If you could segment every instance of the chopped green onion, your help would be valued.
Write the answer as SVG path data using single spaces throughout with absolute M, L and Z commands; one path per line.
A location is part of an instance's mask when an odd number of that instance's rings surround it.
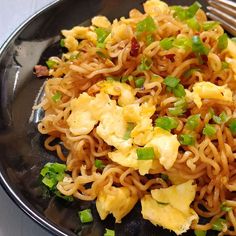
M 226 220 L 222 218 L 218 218 L 217 220 L 212 223 L 212 229 L 218 231 L 222 231 L 227 222 Z
M 164 79 L 163 83 L 167 86 L 171 88 L 174 88 L 179 84 L 180 80 L 176 77 L 170 76 L 168 76 Z
M 223 61 L 222 64 L 222 69 L 225 70 L 223 69 L 228 69 L 229 67 L 229 63 L 228 63 L 225 61 Z
M 98 169 L 103 169 L 105 166 L 102 160 L 100 160 L 96 159 L 95 162 L 95 167 Z
M 173 47 L 174 37 L 169 37 L 171 38 L 165 38 L 160 41 L 160 45 L 162 49 L 167 50 L 171 49 Z
M 195 236 L 206 236 L 207 231 L 199 230 L 194 230 Z
M 184 87 L 182 84 L 178 84 L 173 90 L 174 95 L 177 97 L 184 97 L 186 94 Z
M 168 109 L 169 113 L 174 116 L 179 116 L 184 115 L 182 114 L 186 112 L 187 104 L 186 100 L 183 96 L 182 98 L 180 98 L 174 103 L 174 107 Z
M 156 201 L 158 204 L 163 205 L 169 205 L 169 203 L 165 202 Z
M 128 122 L 127 125 L 126 131 L 124 135 L 124 139 L 127 140 L 130 138 L 131 131 L 134 129 L 135 125 L 134 123 Z
M 180 142 L 182 145 L 186 145 L 191 146 L 189 145 L 194 145 L 195 141 L 195 139 L 193 135 L 189 134 L 181 134 L 179 137 Z
M 195 16 L 191 18 L 186 21 L 187 25 L 192 29 L 198 31 L 200 30 L 200 25 L 197 20 Z
M 152 34 L 148 34 L 146 37 L 146 44 L 149 45 L 153 42 L 155 41 L 155 39 L 153 35 Z
M 215 115 L 214 109 L 213 108 L 209 108 L 209 113 L 212 119 L 213 115 Z
M 192 51 L 195 53 L 202 55 L 206 55 L 208 54 L 210 50 L 205 46 L 204 45 L 202 41 L 199 36 L 196 36 L 196 35 L 192 37 Z
M 206 124 L 203 130 L 203 134 L 210 137 L 215 135 L 217 130 L 216 129 L 213 125 L 207 124 Z
M 62 97 L 62 93 L 59 91 L 57 91 L 52 97 L 52 99 L 55 103 L 59 101 L 60 101 L 61 97 Z
M 223 111 L 219 116 L 221 119 L 222 123 L 227 121 L 228 120 L 228 116 L 227 116 L 226 112 Z
M 220 117 L 215 115 L 214 114 L 212 118 L 213 120 L 216 124 L 221 124 L 222 122 Z
M 104 234 L 104 236 L 115 236 L 115 232 L 116 231 L 112 230 L 106 228 L 105 230 L 106 230 Z
M 203 26 L 203 30 L 206 31 L 213 29 L 217 26 L 219 25 L 219 23 L 214 21 L 207 21 L 205 22 L 204 22 L 202 26 Z
M 131 74 L 130 76 L 126 76 L 122 77 L 121 82 L 124 83 L 128 81 L 130 81 L 134 80 L 134 78 Z
M 153 160 L 155 156 L 154 149 L 153 147 L 144 147 L 142 148 L 137 148 L 136 151 L 138 158 L 138 160 Z
M 138 70 L 142 71 L 146 71 L 151 69 L 150 68 L 152 67 L 152 60 L 150 58 L 144 57 L 141 59 L 141 63 L 138 67 Z
M 175 12 L 174 11 L 174 16 L 178 18 L 179 20 L 183 21 L 191 18 L 195 16 L 196 12 L 201 8 L 201 4 L 198 2 L 193 3 L 191 6 L 187 7 L 189 8 L 184 8 L 180 6 L 173 6 L 172 8 Z
M 196 114 L 194 115 L 193 115 L 189 117 L 188 118 L 186 124 L 186 128 L 190 130 L 195 130 L 198 126 L 200 122 L 200 114 Z
M 196 68 L 192 68 L 188 69 L 188 70 L 184 72 L 183 77 L 187 79 L 187 78 L 191 77 L 194 72 L 196 71 L 200 71 L 200 69 Z
M 233 118 L 229 120 L 228 125 L 228 126 L 230 130 L 233 135 L 236 135 L 236 118 Z
M 54 68 L 57 64 L 58 63 L 52 60 L 47 60 L 46 63 L 49 69 L 50 69 Z
M 70 60 L 74 60 L 79 58 L 80 53 L 78 52 L 79 53 L 74 53 L 70 55 Z
M 135 84 L 136 88 L 142 88 L 145 81 L 145 78 L 141 77 L 140 77 L 136 79 L 135 80 Z
M 56 179 L 45 176 L 42 180 L 42 183 L 45 185 L 50 189 L 51 189 L 56 185 L 58 181 Z
M 82 211 L 80 211 L 78 212 L 81 223 L 88 223 L 93 221 L 93 217 L 92 214 L 91 209 L 86 209 Z
M 155 121 L 155 126 L 159 127 L 168 131 L 171 131 L 173 129 L 177 128 L 177 127 L 179 123 L 179 121 L 175 118 L 165 116 L 163 117 L 158 117 Z
M 228 35 L 225 33 L 219 37 L 218 40 L 218 44 L 217 45 L 218 49 L 223 50 L 227 48 L 228 44 Z
M 157 27 L 152 17 L 151 16 L 147 16 L 145 19 L 139 22 L 138 23 L 136 29 L 137 33 L 141 33 L 145 32 L 148 33 L 152 33 L 156 31 Z
M 169 179 L 168 175 L 164 174 L 160 174 L 162 175 L 160 176 L 162 180 L 163 179 L 164 181 L 168 181 Z
M 97 36 L 97 41 L 99 46 L 100 44 L 100 48 L 102 43 L 103 44 L 105 40 L 110 33 L 111 32 L 106 29 L 102 28 L 97 28 L 96 27 L 95 32 Z
M 217 116 L 213 114 L 212 118 L 215 123 L 217 124 L 221 124 L 227 121 L 228 117 L 226 113 L 224 112 L 223 112 L 218 116 Z
M 60 45 L 61 47 L 65 47 L 65 39 L 61 39 L 60 41 Z
M 223 203 L 220 207 L 222 211 L 228 212 L 232 210 L 232 207 L 227 206 L 226 203 Z
M 176 38 L 173 42 L 173 46 L 178 48 L 186 50 L 191 49 L 192 45 L 191 39 L 190 39 L 186 37 L 181 37 L 183 36 Z

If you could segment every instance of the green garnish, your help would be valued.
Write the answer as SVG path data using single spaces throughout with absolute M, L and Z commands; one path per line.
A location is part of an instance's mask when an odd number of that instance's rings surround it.
M 142 148 L 137 148 L 136 151 L 138 158 L 138 160 L 153 160 L 155 156 L 154 149 L 153 147 L 144 147 Z
M 57 64 L 58 63 L 52 60 L 47 60 L 46 63 L 49 69 L 50 69 L 54 68 Z
M 195 235 L 198 236 L 206 236 L 207 231 L 199 230 L 194 230 Z
M 236 118 L 233 118 L 229 120 L 228 125 L 228 126 L 230 130 L 233 135 L 236 135 Z
M 228 35 L 225 33 L 219 37 L 218 40 L 218 44 L 217 45 L 218 49 L 223 50 L 227 48 L 228 44 Z
M 192 68 L 188 69 L 188 70 L 184 72 L 183 76 L 184 78 L 188 78 L 192 76 L 192 74 L 196 71 L 200 71 L 200 69 L 196 68 Z
M 116 231 L 112 230 L 106 228 L 105 230 L 106 230 L 104 234 L 104 236 L 115 236 L 115 232 Z
M 181 134 L 180 136 L 179 134 L 179 139 L 181 144 L 184 145 L 191 146 L 189 145 L 194 145 L 195 141 L 195 139 L 193 135 L 189 134 Z
M 139 66 L 138 65 L 138 70 L 142 71 L 146 71 L 151 69 L 150 68 L 152 67 L 152 60 L 150 58 L 144 57 L 141 59 L 141 62 Z
M 163 82 L 167 87 L 174 88 L 179 84 L 180 80 L 176 77 L 171 76 L 167 76 L 164 80 Z
M 200 3 L 196 1 L 196 2 L 192 4 L 192 5 L 187 8 L 184 8 L 180 6 L 173 6 L 172 8 L 175 12 L 174 11 L 174 16 L 178 18 L 179 20 L 183 21 L 191 18 L 194 17 L 197 12 L 201 7 L 201 4 Z
M 186 128 L 190 130 L 195 130 L 198 126 L 200 122 L 200 114 L 196 114 L 194 115 L 193 115 L 189 117 L 188 118 L 186 124 Z
M 195 36 L 192 37 L 192 51 L 197 54 L 200 55 L 207 55 L 209 53 L 210 49 L 205 46 L 204 45 L 201 39 L 200 38 L 200 37 L 195 35 Z
M 227 222 L 226 220 L 222 218 L 218 218 L 217 220 L 212 223 L 212 229 L 218 231 L 222 231 Z
M 190 39 L 186 37 L 181 37 L 183 36 L 176 38 L 173 42 L 173 46 L 177 48 L 184 49 L 184 50 L 191 49 L 192 45 L 191 39 Z
M 104 48 L 105 44 L 104 46 L 104 42 L 107 37 L 110 33 L 111 32 L 106 29 L 102 28 L 97 28 L 96 27 L 95 32 L 97 36 L 97 42 L 98 42 L 97 46 L 101 48 Z
M 167 50 L 171 49 L 173 47 L 174 37 L 169 37 L 171 38 L 165 38 L 160 41 L 160 45 L 162 49 Z
M 216 129 L 213 125 L 207 124 L 206 124 L 203 130 L 203 134 L 207 136 L 211 137 L 215 135 L 217 130 Z
M 178 98 L 178 100 L 174 103 L 174 107 L 170 108 L 168 108 L 169 113 L 174 116 L 179 116 L 183 115 L 184 112 L 185 114 L 187 107 L 187 103 L 185 98 L 183 96 L 182 98 Z
M 215 123 L 217 124 L 221 124 L 227 121 L 228 117 L 226 113 L 224 112 L 223 112 L 218 116 L 217 116 L 213 114 L 212 118 Z
M 79 52 L 77 53 L 75 53 L 71 54 L 69 59 L 72 60 L 78 59 L 80 54 Z
M 61 39 L 60 41 L 60 45 L 61 47 L 65 47 L 65 39 Z
M 186 21 L 187 25 L 192 29 L 198 31 L 200 30 L 200 25 L 197 20 L 195 16 L 191 18 Z
M 155 126 L 159 127 L 168 131 L 171 131 L 173 129 L 177 128 L 177 127 L 179 123 L 177 119 L 175 118 L 170 117 L 166 116 L 162 117 L 158 117 L 155 121 Z
M 204 31 L 207 31 L 213 29 L 220 24 L 218 23 L 220 22 L 211 21 L 208 21 L 204 22 L 202 26 Z
M 142 88 L 145 81 L 145 79 L 146 78 L 140 77 L 136 79 L 135 80 L 135 87 L 138 88 Z
M 167 86 L 168 91 L 169 91 L 173 92 L 176 97 L 182 97 L 186 95 L 186 93 L 182 84 L 178 83 L 181 81 L 178 78 L 170 76 L 169 76 L 165 78 L 163 83 Z
M 184 87 L 182 84 L 178 84 L 173 90 L 174 95 L 177 97 L 184 97 L 186 94 Z
M 128 122 L 127 125 L 126 131 L 124 135 L 124 139 L 127 140 L 130 138 L 131 131 L 134 129 L 135 125 L 134 123 Z
M 59 91 L 57 91 L 52 97 L 52 99 L 55 103 L 59 101 L 60 101 L 61 97 L 62 97 L 62 93 Z
M 155 41 L 155 39 L 153 35 L 152 34 L 148 34 L 146 37 L 146 44 L 149 45 L 153 42 Z
M 226 203 L 223 203 L 220 207 L 221 210 L 227 212 L 231 211 L 232 209 L 232 207 L 227 206 Z
M 96 159 L 95 162 L 95 167 L 98 169 L 103 169 L 105 166 L 102 160 L 100 160 Z
M 86 209 L 82 211 L 79 211 L 78 213 L 81 223 L 89 223 L 93 221 L 93 217 L 92 214 L 91 209 Z
M 121 80 L 122 83 L 126 83 L 125 82 L 134 80 L 134 78 L 131 74 L 130 76 L 123 76 Z
M 147 16 L 146 18 L 138 23 L 136 27 L 136 31 L 137 33 L 141 33 L 145 32 L 148 33 L 152 33 L 156 31 L 157 27 L 152 17 L 151 16 Z

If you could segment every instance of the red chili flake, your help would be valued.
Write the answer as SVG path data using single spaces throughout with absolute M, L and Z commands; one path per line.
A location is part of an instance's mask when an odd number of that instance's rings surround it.
M 49 71 L 47 66 L 37 65 L 34 67 L 35 72 L 34 72 L 37 77 L 44 77 L 49 76 Z
M 208 61 L 208 56 L 206 55 L 201 55 L 201 60 L 202 58 L 203 63 L 207 63 Z
M 140 45 L 136 38 L 134 36 L 131 41 L 131 46 L 130 55 L 134 57 L 137 57 L 139 52 L 140 46 Z
M 176 61 L 175 60 L 174 58 L 175 54 L 168 54 L 164 56 L 172 62 Z

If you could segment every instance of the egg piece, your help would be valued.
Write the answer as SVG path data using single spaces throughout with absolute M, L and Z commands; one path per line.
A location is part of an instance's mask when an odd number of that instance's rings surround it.
M 116 106 L 111 109 L 110 110 L 103 113 L 100 118 L 100 122 L 96 129 L 97 134 L 109 145 L 113 146 L 117 149 L 124 150 L 126 150 L 130 148 L 132 144 L 132 140 L 131 139 L 125 140 L 124 138 L 127 127 L 127 123 L 124 119 L 123 115 L 122 114 L 122 108 L 118 106 Z
M 147 147 L 153 147 L 154 149 L 155 155 L 158 156 L 161 165 L 163 165 L 167 170 L 171 168 L 175 162 L 177 158 L 178 153 L 178 149 L 180 145 L 180 144 L 177 138 L 177 135 L 174 135 L 169 132 L 158 127 L 157 126 L 154 130 L 153 136 L 151 140 L 144 146 Z
M 110 22 L 107 18 L 108 17 L 102 16 L 96 16 L 92 18 L 92 25 L 98 27 L 105 28 L 107 29 L 111 27 L 111 23 Z
M 146 195 L 141 199 L 142 211 L 143 218 L 148 220 L 155 225 L 158 225 L 170 230 L 174 231 L 177 235 L 181 234 L 185 232 L 190 228 L 192 221 L 198 221 L 198 216 L 194 210 L 190 208 L 190 203 L 194 200 L 197 186 L 193 185 L 193 181 L 191 180 L 179 185 L 174 185 L 167 188 L 151 190 L 151 195 Z
M 118 103 L 121 106 L 123 106 L 134 103 L 135 99 L 135 91 L 132 87 L 125 83 L 121 83 L 116 81 L 102 81 L 97 84 L 101 89 L 101 91 L 110 95 L 117 96 L 119 96 Z
M 144 11 L 151 16 L 155 17 L 156 16 L 162 15 L 169 14 L 170 10 L 168 6 L 165 2 L 158 0 L 150 0 L 146 1 L 143 5 L 144 7 Z
M 229 39 L 228 40 L 228 46 L 226 50 L 227 54 L 226 59 L 225 59 L 227 63 L 229 63 L 230 68 L 233 70 L 234 74 L 234 78 L 236 81 L 236 43 Z
M 116 220 L 116 223 L 121 223 L 121 219 L 129 213 L 132 209 L 136 203 L 138 199 L 137 195 L 132 194 L 128 187 L 113 187 L 113 186 L 107 191 L 106 192 L 103 188 L 99 193 L 96 202 L 96 206 L 101 219 L 103 220 L 106 218 L 108 214 L 113 214 Z
M 93 117 L 91 112 L 90 111 L 90 103 L 94 98 L 90 96 L 86 93 L 82 93 L 79 97 L 80 98 L 73 99 L 70 104 L 71 109 L 72 111 L 70 115 L 67 120 L 67 122 L 69 126 L 70 131 L 75 135 L 82 135 L 90 133 L 94 127 L 98 120 Z
M 69 52 L 73 52 L 77 50 L 78 46 L 78 42 L 74 37 L 70 36 L 69 36 L 65 38 L 64 42 L 65 46 L 69 51 Z
M 232 101 L 232 91 L 226 86 L 228 85 L 218 86 L 210 82 L 206 82 L 204 81 L 202 82 L 198 82 L 194 84 L 193 88 L 193 92 L 186 90 L 186 95 L 189 100 L 193 100 L 195 104 L 196 104 L 198 108 L 201 108 L 202 104 L 201 98 L 202 99 L 216 99 L 226 101 Z
M 123 151 L 117 150 L 113 152 L 109 152 L 108 155 L 108 156 L 112 161 L 117 163 L 125 167 L 129 167 L 139 171 L 140 174 L 143 175 L 148 174 L 151 168 L 152 169 L 161 169 L 160 165 L 158 161 L 154 159 L 155 160 L 138 160 L 138 157 L 136 151 L 137 147 L 132 147 L 131 149 L 127 151 Z

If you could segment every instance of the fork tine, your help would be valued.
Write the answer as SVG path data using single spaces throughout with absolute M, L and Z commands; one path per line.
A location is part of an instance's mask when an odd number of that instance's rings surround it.
M 211 7 L 212 5 L 212 7 L 224 12 L 233 16 L 236 16 L 236 14 L 235 10 L 231 7 L 231 8 L 227 5 L 223 5 L 220 1 L 216 0 L 209 0 L 208 3 Z
M 228 7 L 232 9 L 232 7 L 235 11 L 236 9 L 236 3 L 234 1 L 230 0 L 214 0 L 214 1 L 216 4 L 219 3 Z

